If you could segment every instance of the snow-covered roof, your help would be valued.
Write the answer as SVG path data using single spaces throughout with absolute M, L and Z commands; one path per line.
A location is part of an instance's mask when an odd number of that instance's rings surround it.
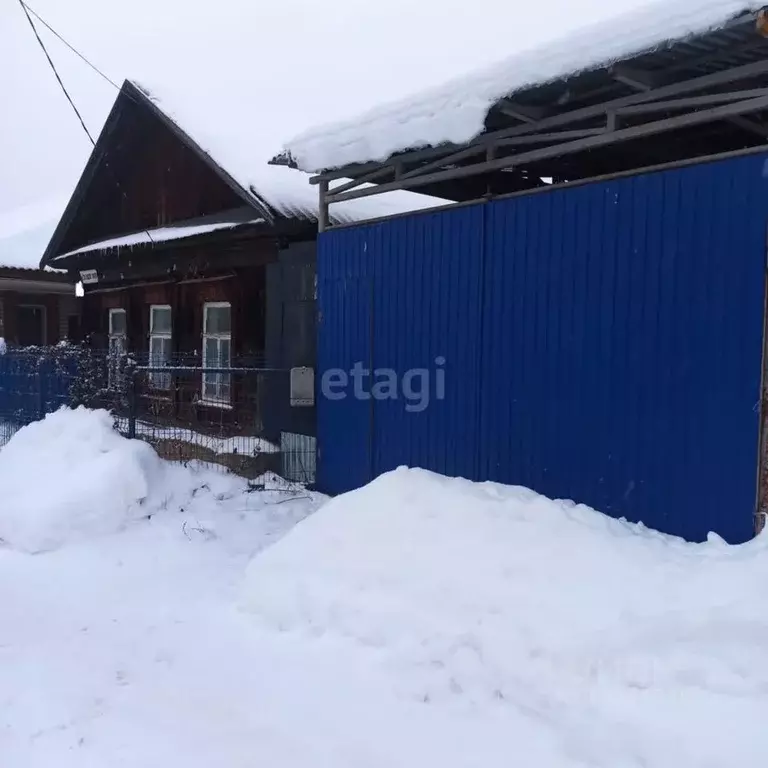
M 493 66 L 365 113 L 353 120 L 319 127 L 301 134 L 285 144 L 284 153 L 296 167 L 309 173 L 371 161 L 382 161 L 399 151 L 443 144 L 465 144 L 483 132 L 486 116 L 496 102 L 523 89 L 547 83 L 661 47 L 667 43 L 720 28 L 742 14 L 760 9 L 766 0 L 657 0 L 654 4 L 582 30 L 570 33 L 567 38 L 530 51 L 517 53 Z
M 42 255 L 57 223 L 58 217 L 64 208 L 64 201 L 55 198 L 0 213 L 0 267 L 19 269 L 38 270 Z
M 183 239 L 226 229 L 234 229 L 245 225 L 262 223 L 264 219 L 252 219 L 248 221 L 224 221 L 202 224 L 194 224 L 165 227 L 140 231 L 117 237 L 95 242 L 60 255 L 54 259 L 62 259 L 73 255 L 116 248 L 128 247 Z
M 264 204 L 277 215 L 289 218 L 318 219 L 318 189 L 309 185 L 305 175 L 293 169 L 268 165 L 270 152 L 261 152 L 254 145 L 254 124 L 237 119 L 239 115 L 230 116 L 210 107 L 205 99 L 196 98 L 193 90 L 133 82 L 137 87 L 174 123 L 257 201 Z M 405 191 L 398 191 L 372 198 L 359 199 L 332 206 L 330 216 L 334 223 L 350 223 L 443 205 L 448 201 L 442 199 Z

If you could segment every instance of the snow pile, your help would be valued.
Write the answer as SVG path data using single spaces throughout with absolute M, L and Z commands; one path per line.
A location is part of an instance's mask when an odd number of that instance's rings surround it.
M 162 481 L 164 466 L 151 447 L 144 442 L 126 440 L 114 430 L 111 416 L 105 411 L 62 409 L 18 431 L 0 452 L 0 539 L 13 548 L 31 552 L 54 549 L 73 539 L 116 531 L 130 520 L 147 514 L 143 505 Z
M 768 701 L 768 670 L 763 659 L 768 636 L 768 549 L 765 536 L 738 548 L 716 540 L 692 546 L 567 502 L 553 502 L 524 489 L 446 479 L 420 470 L 397 470 L 358 491 L 336 499 L 294 528 L 323 501 L 305 490 L 251 492 L 243 479 L 150 459 L 143 504 L 139 480 L 125 493 L 109 457 L 135 463 L 134 443 L 113 435 L 103 412 L 63 411 L 20 433 L 23 439 L 0 452 L 0 525 L 14 517 L 5 507 L 20 495 L 10 470 L 27 477 L 27 509 L 51 508 L 54 496 L 70 499 L 78 472 L 87 470 L 92 482 L 82 488 L 81 502 L 123 527 L 116 535 L 101 536 L 102 526 L 91 527 L 68 546 L 35 557 L 0 545 L 0 752 L 3 768 L 99 766 L 254 766 L 357 768 L 367 766 L 470 768 L 519 764 L 560 768 L 646 766 L 650 768 L 762 768 L 768 748 L 768 732 L 761 721 Z M 126 503 L 142 507 L 143 519 L 124 526 Z M 248 614 L 234 609 L 239 589 Z
M 524 489 L 445 478 L 423 471 L 400 469 L 379 478 L 367 487 L 331 501 L 278 544 L 252 561 L 241 604 L 265 626 L 301 637 L 342 638 L 368 650 L 401 697 L 440 706 L 470 704 L 495 717 L 504 710 L 511 721 L 544 727 L 563 751 L 559 765 L 758 766 L 768 750 L 768 731 L 762 726 L 768 699 L 768 669 L 763 658 L 768 636 L 768 536 L 735 548 L 716 538 L 698 546 L 611 518 L 569 502 L 554 502 Z M 533 734 L 517 744 L 522 756 L 533 742 Z M 701 736 L 718 729 L 716 742 Z
M 527 87 L 552 81 L 607 64 L 688 36 L 719 28 L 738 15 L 761 8 L 764 3 L 751 0 L 676 0 L 657 2 L 585 29 L 569 33 L 566 39 L 550 43 L 538 49 L 517 53 L 493 66 L 400 101 L 379 107 L 352 120 L 319 127 L 299 135 L 285 145 L 284 150 L 301 170 L 310 172 L 370 161 L 382 161 L 398 151 L 448 143 L 460 145 L 470 141 L 482 132 L 487 114 L 497 101 Z
M 147 515 L 112 535 L 83 535 L 57 550 L 31 555 L 0 545 L 0 765 L 4 768 L 69 768 L 107 766 L 154 768 L 182 765 L 186 768 L 331 765 L 327 757 L 342 737 L 328 738 L 319 696 L 326 705 L 331 673 L 305 655 L 284 653 L 281 647 L 258 641 L 248 620 L 233 609 L 234 589 L 241 581 L 248 559 L 283 535 L 324 499 L 312 493 L 250 491 L 247 481 L 230 474 L 169 464 L 143 507 Z M 67 494 L 72 478 L 51 472 L 52 449 L 16 464 L 32 486 L 26 499 L 49 506 L 58 491 Z M 91 487 L 83 489 L 83 500 L 94 508 L 88 492 L 101 495 L 103 516 L 118 521 L 123 515 L 118 476 L 88 449 L 91 454 Z M 69 438 L 80 428 L 83 443 L 94 443 L 99 433 L 107 450 L 112 442 L 100 415 L 70 415 L 67 440 L 47 432 L 61 450 L 75 447 Z M 297 695 L 297 679 L 311 680 L 318 696 Z M 132 448 L 123 440 L 111 449 L 130 461 Z M 5 520 L 7 499 L 0 487 L 0 519 Z M 111 496 L 101 493 L 108 474 L 115 487 Z M 72 459 L 73 473 L 84 466 Z

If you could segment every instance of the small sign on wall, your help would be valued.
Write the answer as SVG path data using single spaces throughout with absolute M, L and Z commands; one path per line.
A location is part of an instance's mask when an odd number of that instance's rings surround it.
M 290 375 L 290 402 L 291 406 L 313 406 L 315 401 L 314 386 L 314 368 L 304 367 L 291 368 Z
M 97 270 L 81 270 L 80 273 L 81 282 L 85 285 L 90 284 L 94 284 L 98 283 L 98 275 Z

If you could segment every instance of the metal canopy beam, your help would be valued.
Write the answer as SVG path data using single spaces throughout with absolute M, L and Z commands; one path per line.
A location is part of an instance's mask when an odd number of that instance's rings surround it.
M 374 162 L 350 165 L 310 177 L 310 183 L 317 184 L 323 179 L 355 178 L 361 175 L 397 162 L 409 163 L 442 157 L 479 145 L 486 149 L 500 140 L 563 127 L 597 118 L 604 118 L 606 114 L 618 109 L 727 85 L 768 74 L 768 60 L 762 60 L 726 70 L 662 86 L 658 88 L 641 92 L 600 104 L 557 113 L 534 123 L 527 123 L 480 136 L 469 146 L 451 145 L 428 148 L 400 154 L 383 164 Z
M 747 97 L 748 91 L 730 93 L 733 97 L 720 102 L 707 100 L 715 97 L 693 97 L 686 99 L 679 99 L 675 102 L 666 102 L 670 109 L 681 108 L 686 101 L 689 106 L 703 106 L 718 103 L 726 103 L 731 100 L 736 101 L 741 97 Z M 652 81 L 650 77 L 634 72 L 634 77 L 621 65 L 617 65 L 612 71 L 624 70 L 626 76 L 622 79 L 615 76 L 616 79 L 641 92 L 650 90 Z M 665 102 L 654 102 L 648 105 L 640 105 L 620 109 L 609 116 L 609 129 L 614 130 L 618 125 L 619 115 L 642 114 L 661 106 Z M 727 121 L 741 129 L 764 138 L 768 137 L 768 132 L 762 131 L 761 127 L 742 117 L 733 117 Z M 713 60 L 714 54 L 710 53 L 705 61 Z M 759 92 L 753 90 L 752 95 L 759 96 Z M 760 43 L 764 43 L 761 38 Z
M 730 84 L 743 80 L 768 74 L 768 60 L 763 60 L 729 70 L 671 84 L 653 90 L 627 96 L 604 103 L 557 114 L 537 123 L 505 129 L 479 138 L 478 141 L 490 143 L 494 140 L 532 132 L 536 130 L 550 129 L 600 116 L 608 112 L 619 108 L 699 91 Z
M 768 95 L 734 103 L 664 119 L 645 124 L 603 133 L 594 136 L 543 148 L 474 165 L 431 173 L 386 184 L 325 197 L 328 203 L 344 201 L 400 189 L 409 189 L 425 184 L 470 176 L 509 168 L 556 157 L 671 131 L 687 127 L 757 112 L 768 109 Z M 760 62 L 767 66 L 768 62 Z
M 508 116 L 518 120 L 524 123 L 535 123 L 550 115 L 553 111 L 542 107 L 531 106 L 518 104 L 508 99 L 503 99 L 495 105 L 499 111 Z
M 749 118 L 741 116 L 730 118 L 730 123 L 765 140 L 768 140 L 768 127 L 765 126 Z
M 320 194 L 319 200 L 318 219 L 318 231 L 321 232 L 325 231 L 329 223 L 329 203 L 328 190 L 329 184 L 327 180 L 324 179 L 320 181 L 320 186 L 319 190 Z
M 330 189 L 330 194 L 338 194 L 366 183 L 371 183 L 387 175 L 392 175 L 395 171 L 394 167 L 386 166 L 377 168 L 364 175 Z
M 518 120 L 519 124 L 481 135 L 469 144 L 432 147 L 398 154 L 383 163 L 371 162 L 346 166 L 312 177 L 309 182 L 320 185 L 320 207 L 319 224 L 322 232 L 330 223 L 328 209 L 331 204 L 397 190 L 456 183 L 461 180 L 523 168 L 527 165 L 711 122 L 728 122 L 763 139 L 768 139 L 768 127 L 745 116 L 768 109 L 768 87 L 749 87 L 755 81 L 763 83 L 768 75 L 768 60 L 762 60 L 726 70 L 662 85 L 653 74 L 619 65 L 610 72 L 640 92 L 588 106 L 555 111 L 518 104 L 509 98 L 496 105 L 497 110 Z M 747 86 L 738 91 L 721 92 L 725 88 L 742 82 Z M 329 189 L 329 180 L 344 179 L 335 189 Z M 519 149 L 534 144 L 545 145 L 522 153 Z
M 529 144 L 550 144 L 597 135 L 605 132 L 603 128 L 580 129 L 554 133 L 515 137 L 497 142 L 489 148 L 521 146 Z M 481 153 L 487 149 L 483 146 L 474 146 L 467 149 L 446 156 L 404 174 L 399 178 L 404 179 L 417 177 L 450 164 L 454 164 Z
M 654 102 L 619 108 L 614 112 L 620 116 L 631 116 L 658 113 L 668 111 L 675 111 L 753 99 L 768 95 L 767 88 L 727 92 L 709 95 Z
M 363 163 L 355 163 L 309 177 L 310 185 L 318 185 L 322 179 L 332 181 L 344 178 L 356 178 L 361 175 L 383 167 L 400 163 L 412 163 L 430 159 L 460 150 L 466 145 L 445 144 L 437 147 L 430 147 L 418 150 L 414 150 L 394 155 L 383 163 L 375 161 Z
M 618 64 L 611 68 L 610 73 L 614 80 L 635 89 L 639 91 L 648 91 L 660 85 L 659 79 L 650 73 L 620 64 Z

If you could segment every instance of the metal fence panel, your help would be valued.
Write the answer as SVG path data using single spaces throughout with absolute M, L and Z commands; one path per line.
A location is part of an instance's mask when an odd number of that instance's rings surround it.
M 424 466 L 447 475 L 466 474 L 477 476 L 474 460 L 478 452 L 479 431 L 466 427 L 479 422 L 479 366 L 481 322 L 482 241 L 475 236 L 482 223 L 485 209 L 475 206 L 439 214 L 399 219 L 370 228 L 366 237 L 369 257 L 374 266 L 372 355 L 375 380 L 394 384 L 392 395 L 373 400 L 373 463 L 375 476 L 404 464 Z
M 576 499 L 604 511 L 699 541 L 712 529 L 734 542 L 752 536 L 757 451 L 768 188 L 763 172 L 764 158 L 748 157 L 497 202 L 487 205 L 485 322 L 480 477 L 530 486 L 550 496 Z
M 320 239 L 318 251 L 319 326 L 318 391 L 319 483 L 326 492 L 339 493 L 364 484 L 380 473 L 404 463 L 419 464 L 448 474 L 467 472 L 465 457 L 476 455 L 476 433 L 464 426 L 479 419 L 477 367 L 479 348 L 481 250 L 474 236 L 482 219 L 482 209 L 473 208 L 340 230 Z M 348 383 L 329 393 L 323 391 L 323 377 L 340 376 Z M 361 371 L 356 385 L 354 371 L 355 365 Z M 444 381 L 446 392 L 438 392 Z
M 0 357 L 0 440 L 5 444 L 19 428 L 65 405 L 104 408 L 111 412 L 120 433 L 149 442 L 163 459 L 182 462 L 199 462 L 255 479 L 267 472 L 278 474 L 287 466 L 292 472 L 291 480 L 310 484 L 314 481 L 315 441 L 297 434 L 293 440 L 284 441 L 281 435 L 291 427 L 289 418 L 281 425 L 272 412 L 277 393 L 283 390 L 280 400 L 288 401 L 289 372 L 278 369 L 238 367 L 211 369 L 176 361 L 160 367 L 151 367 L 130 357 L 118 358 L 85 348 L 58 348 L 17 351 Z
M 371 446 L 371 430 L 372 416 L 371 403 L 351 397 L 343 396 L 342 387 L 333 383 L 345 377 L 357 362 L 369 365 L 371 361 L 371 340 L 372 272 L 366 253 L 366 243 L 359 230 L 350 229 L 338 233 L 340 237 L 326 242 L 331 248 L 318 247 L 318 263 L 323 265 L 324 279 L 318 278 L 318 374 L 316 378 L 317 398 L 317 451 L 318 475 L 327 490 L 338 492 L 363 485 L 373 477 Z
M 320 488 L 331 492 L 348 491 L 400 462 L 467 477 L 528 485 L 551 496 L 571 498 L 690 539 L 702 539 L 712 529 L 734 542 L 750 538 L 755 501 L 768 197 L 765 156 L 750 156 L 647 174 L 323 233 L 319 239 L 320 333 L 319 380 L 330 365 L 348 368 L 359 360 L 394 366 L 401 378 L 408 368 L 446 350 L 446 400 L 409 415 L 390 402 L 319 399 Z
M 282 432 L 280 445 L 282 462 L 280 475 L 288 481 L 299 482 L 310 485 L 316 483 L 316 437 L 288 432 Z

